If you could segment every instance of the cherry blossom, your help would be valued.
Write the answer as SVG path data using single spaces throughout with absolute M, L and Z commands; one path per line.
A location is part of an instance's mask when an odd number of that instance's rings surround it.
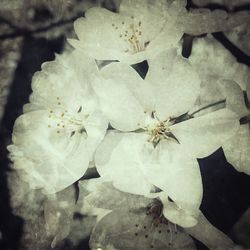
M 163 63 L 158 71 L 154 72 L 154 61 L 149 62 L 151 69 L 144 80 L 130 67 L 117 62 L 104 67 L 101 71 L 102 76 L 93 83 L 94 88 L 99 97 L 104 112 L 114 130 L 110 130 L 96 152 L 95 161 L 98 171 L 102 177 L 113 181 L 115 187 L 123 191 L 139 194 L 149 195 L 152 190 L 152 184 L 165 191 L 180 208 L 186 210 L 190 215 L 195 217 L 201 202 L 202 194 L 202 183 L 197 158 L 201 158 L 209 155 L 222 146 L 224 142 L 238 131 L 239 123 L 235 114 L 226 108 L 197 118 L 185 119 L 185 115 L 189 112 L 198 96 L 200 85 L 199 78 L 186 59 L 173 54 L 171 60 L 173 67 L 169 70 Z
M 98 144 L 102 139 L 105 134 L 108 123 L 98 108 L 98 101 L 94 94 L 90 84 L 91 80 L 97 72 L 97 68 L 95 62 L 90 59 L 83 59 L 76 51 L 71 54 L 57 57 L 55 61 L 43 64 L 42 70 L 34 75 L 32 82 L 33 93 L 30 97 L 30 102 L 24 106 L 24 114 L 17 118 L 14 128 L 12 138 L 13 144 L 7 147 L 10 152 L 10 158 L 14 163 L 13 167 L 21 173 L 22 178 L 29 182 L 31 188 L 43 188 L 46 193 L 53 193 L 59 191 L 70 185 L 81 177 L 85 172 L 93 158 L 93 154 Z M 82 63 L 79 64 L 80 59 Z

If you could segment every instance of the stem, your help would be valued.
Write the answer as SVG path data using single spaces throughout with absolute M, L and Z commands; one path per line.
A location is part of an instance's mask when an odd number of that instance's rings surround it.
M 192 116 L 200 112 L 201 111 L 214 106 L 225 103 L 226 101 L 226 99 L 225 99 L 218 101 L 214 103 L 207 105 L 197 110 L 190 114 L 188 115 Z

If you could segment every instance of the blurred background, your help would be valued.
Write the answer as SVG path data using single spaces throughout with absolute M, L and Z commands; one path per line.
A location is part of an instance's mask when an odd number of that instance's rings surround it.
M 113 11 L 117 10 L 120 0 L 4 0 L 0 0 L 0 249 L 25 249 L 21 240 L 24 233 L 24 224 L 28 218 L 29 213 L 34 214 L 38 211 L 33 208 L 32 202 L 39 204 L 36 193 L 31 196 L 24 195 L 18 199 L 24 198 L 23 203 L 14 203 L 12 198 L 15 194 L 18 183 L 12 182 L 9 186 L 7 175 L 12 175 L 7 154 L 6 145 L 10 144 L 13 125 L 15 120 L 22 112 L 22 106 L 26 103 L 31 92 L 31 80 L 33 73 L 41 69 L 42 62 L 53 60 L 56 53 L 61 53 L 68 48 L 66 38 L 76 37 L 73 30 L 73 21 L 84 14 L 85 10 L 95 5 L 103 6 Z M 202 175 L 204 190 L 204 196 L 201 209 L 210 222 L 229 236 L 237 243 L 250 249 L 250 192 L 250 177 L 237 171 L 227 163 L 222 150 L 219 150 L 211 156 L 199 161 Z M 250 65 L 250 23 L 224 33 L 219 32 L 212 35 L 241 62 Z M 194 0 L 188 1 L 187 8 L 205 7 L 211 9 L 223 9 L 229 12 L 235 12 L 243 10 L 250 10 L 250 0 Z M 191 50 L 193 37 L 185 33 L 183 40 L 183 56 L 188 57 Z M 87 241 L 83 241 L 76 249 L 88 249 Z M 73 249 L 68 243 L 57 249 Z M 206 249 L 203 245 L 197 242 L 198 249 Z

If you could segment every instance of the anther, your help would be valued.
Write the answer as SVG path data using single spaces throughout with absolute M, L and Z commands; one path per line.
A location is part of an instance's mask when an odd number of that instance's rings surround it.
M 77 112 L 78 113 L 80 113 L 82 111 L 82 107 L 81 105 Z

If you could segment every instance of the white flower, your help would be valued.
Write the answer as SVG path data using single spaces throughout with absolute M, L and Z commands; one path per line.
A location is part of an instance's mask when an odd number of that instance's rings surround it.
M 144 60 L 154 58 L 162 52 L 177 46 L 183 34 L 186 33 L 195 35 L 220 31 L 229 29 L 243 23 L 247 23 L 249 19 L 249 15 L 245 13 L 234 15 L 228 14 L 224 11 L 194 10 L 187 12 L 186 7 L 186 1 L 182 0 L 170 1 L 159 0 L 155 1 L 151 0 L 122 0 L 120 6 L 119 13 L 115 13 L 102 8 L 91 8 L 85 13 L 85 17 L 77 19 L 74 24 L 75 31 L 79 40 L 69 39 L 70 44 L 74 47 L 81 49 L 88 53 L 92 57 L 98 60 L 117 60 L 131 64 L 135 64 Z
M 209 37 L 204 39 L 199 39 L 195 41 L 190 58 L 190 62 L 197 71 L 202 79 L 201 92 L 196 102 L 196 109 L 202 106 L 205 106 L 225 100 L 226 107 L 234 112 L 238 117 L 238 119 L 249 116 L 250 112 L 246 105 L 243 91 L 248 91 L 250 84 L 249 85 L 250 76 L 249 69 L 246 65 L 238 63 L 234 57 L 213 38 Z M 250 174 L 249 150 L 250 148 L 250 133 L 248 124 L 241 125 L 239 131 L 231 138 L 223 144 L 223 149 L 228 162 L 234 166 L 238 171 Z M 218 105 L 212 107 L 218 109 Z M 210 112 L 212 111 L 207 109 L 206 112 Z
M 32 86 L 33 92 L 30 98 L 30 103 L 24 106 L 24 114 L 16 119 L 12 139 L 14 144 L 7 147 L 10 152 L 10 157 L 14 164 L 14 168 L 18 170 L 26 181 L 28 181 L 32 188 L 43 188 L 45 192 L 52 193 L 59 191 L 70 185 L 77 180 L 85 173 L 90 161 L 92 161 L 94 151 L 106 132 L 107 124 L 106 120 L 98 109 L 98 102 L 91 88 L 90 81 L 97 74 L 97 70 L 95 62 L 80 55 L 75 51 L 71 54 L 58 57 L 54 62 L 49 62 L 44 64 L 41 72 L 36 73 L 32 81 Z
M 230 80 L 236 82 L 240 86 L 242 90 L 246 90 L 250 85 L 250 75 L 249 68 L 245 65 L 237 62 L 236 58 L 233 55 L 211 36 L 207 36 L 206 38 L 197 39 L 193 41 L 192 53 L 189 58 L 191 63 L 196 69 L 199 74 L 205 79 L 209 78 L 215 80 L 219 79 L 222 80 Z
M 92 57 L 98 60 L 117 60 L 129 63 L 134 64 L 149 58 L 153 58 L 162 51 L 176 46 L 183 34 L 182 30 L 177 27 L 176 22 L 177 18 L 185 12 L 185 1 L 179 1 L 168 4 L 163 0 L 154 1 L 150 0 L 140 0 L 136 1 L 126 0 L 121 2 L 119 13 L 114 13 L 103 8 L 90 8 L 85 14 L 85 18 L 80 18 L 75 21 L 74 28 L 79 40 L 70 39 L 69 41 L 75 48 L 79 48 L 88 53 Z
M 143 196 L 131 194 L 117 190 L 110 182 L 106 182 L 101 178 L 97 178 L 98 179 L 84 180 L 79 182 L 80 197 L 83 199 L 83 204 L 88 204 L 93 210 L 102 209 L 108 211 L 101 219 L 97 221 L 92 231 L 89 244 L 92 249 L 163 249 L 167 248 L 196 249 L 192 239 L 185 231 L 168 221 L 162 214 L 162 204 L 159 199 L 147 198 Z M 86 190 L 89 194 L 86 195 Z M 82 211 L 85 216 L 87 215 Z M 85 195 L 80 194 L 85 193 Z
M 211 224 L 199 210 L 198 221 L 196 227 L 186 228 L 182 228 L 171 223 L 167 218 L 178 210 L 170 208 L 174 203 L 164 199 L 164 208 L 162 203 L 163 199 L 168 197 L 163 192 L 155 193 L 155 198 L 147 198 L 139 195 L 135 195 L 120 191 L 115 188 L 108 182 L 104 182 L 102 178 L 85 180 L 79 182 L 80 196 L 79 203 L 82 198 L 84 204 L 88 203 L 93 209 L 105 209 L 109 211 L 97 223 L 92 232 L 90 239 L 90 243 L 91 249 L 109 249 L 111 245 L 117 249 L 129 249 L 133 248 L 140 249 L 176 249 L 196 249 L 194 243 L 188 234 L 189 234 L 210 248 L 214 249 L 219 248 L 228 249 L 234 245 L 232 241 L 224 234 Z M 186 216 L 184 219 L 180 211 L 178 211 L 179 221 L 185 222 Z M 85 194 L 87 189 L 88 195 Z
M 237 131 L 239 123 L 234 114 L 227 109 L 220 110 L 200 117 L 180 122 L 180 116 L 186 114 L 191 108 L 199 92 L 200 80 L 185 59 L 173 54 L 166 59 L 171 60 L 173 67 L 170 71 L 160 59 L 155 63 L 159 64 L 159 60 L 163 63 L 155 72 L 154 60 L 149 62 L 149 71 L 144 81 L 133 69 L 120 63 L 113 63 L 103 68 L 101 72 L 103 76 L 101 80 L 96 81 L 93 85 L 100 98 L 101 105 L 113 128 L 119 131 L 109 131 L 102 144 L 98 147 L 95 158 L 97 169 L 101 176 L 113 181 L 115 187 L 127 192 L 148 195 L 152 189 L 152 184 L 165 191 L 178 206 L 194 216 L 200 205 L 202 194 L 202 184 L 197 158 L 208 156 L 221 146 L 224 142 Z
M 197 35 L 222 31 L 227 31 L 232 29 L 240 25 L 249 23 L 250 17 L 249 13 L 246 11 L 239 11 L 235 13 L 229 13 L 225 10 L 217 9 L 212 11 L 208 9 L 204 8 L 197 8 L 193 9 L 190 9 L 188 13 L 181 18 L 179 18 L 180 27 L 183 29 L 184 33 L 192 35 Z

